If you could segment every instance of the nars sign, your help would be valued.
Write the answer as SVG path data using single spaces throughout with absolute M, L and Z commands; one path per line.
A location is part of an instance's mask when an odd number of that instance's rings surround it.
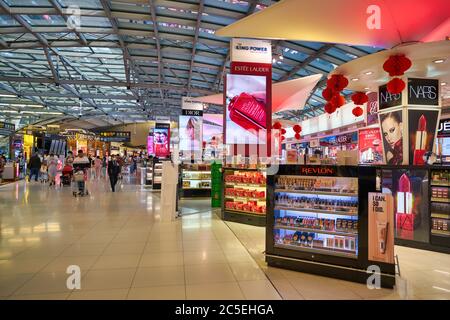
M 387 89 L 387 85 L 384 85 L 379 87 L 379 110 L 382 110 L 386 108 L 397 106 L 401 105 L 402 101 L 402 95 L 401 93 L 397 94 L 393 94 L 389 93 Z
M 439 81 L 436 79 L 426 79 L 408 78 L 408 105 L 428 105 L 439 106 Z

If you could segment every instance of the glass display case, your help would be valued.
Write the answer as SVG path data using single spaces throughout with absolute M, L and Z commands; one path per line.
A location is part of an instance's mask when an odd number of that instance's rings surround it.
M 153 166 L 152 175 L 153 190 L 154 189 L 161 189 L 162 179 L 162 163 L 159 159 L 157 163 L 156 161 Z
M 299 250 L 356 258 L 358 253 L 358 179 L 350 177 L 313 177 L 297 175 L 280 175 L 275 178 L 274 237 L 275 247 L 285 248 L 293 250 Z
M 266 174 L 265 170 L 245 168 L 235 168 L 225 167 L 223 177 L 224 181 L 223 196 L 223 214 L 222 218 L 225 220 L 243 223 L 260 226 L 264 226 L 266 222 Z
M 180 172 L 179 191 L 180 197 L 211 197 L 211 166 L 208 164 L 182 164 Z
M 431 244 L 450 247 L 450 168 L 448 169 L 435 169 L 431 170 L 430 190 L 431 239 Z

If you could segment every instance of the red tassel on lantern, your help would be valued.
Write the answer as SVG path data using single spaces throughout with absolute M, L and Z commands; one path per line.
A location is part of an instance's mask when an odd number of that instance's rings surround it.
M 362 115 L 363 113 L 363 109 L 361 107 L 357 106 L 356 107 L 352 109 L 352 112 L 355 117 L 358 117 Z
M 402 76 L 406 70 L 407 71 L 410 68 L 412 64 L 411 60 L 404 55 L 393 55 L 388 58 L 383 65 L 383 69 L 387 72 L 388 72 L 390 77 L 397 76 Z
M 352 101 L 356 104 L 354 105 L 361 105 L 367 102 L 368 102 L 368 96 L 363 92 L 355 92 L 351 97 Z
M 283 141 L 285 140 L 285 136 L 282 135 L 280 138 L 282 142 Z
M 333 91 L 329 88 L 328 87 L 326 88 L 322 91 L 322 95 L 323 97 L 326 101 L 330 101 L 333 96 Z
M 283 127 L 281 130 L 281 134 L 283 135 L 286 134 L 286 131 Z
M 300 125 L 297 124 L 293 126 L 293 128 L 294 132 L 298 133 L 301 132 L 302 129 Z
M 339 94 L 335 94 L 332 98 L 330 102 L 337 108 L 339 108 L 343 105 L 345 104 L 345 98 Z
M 406 85 L 404 81 L 402 79 L 398 78 L 395 78 L 393 79 L 387 83 L 387 91 L 392 94 L 398 94 L 402 92 L 405 89 Z
M 295 135 L 295 139 L 299 140 L 301 136 L 299 135 L 301 134 L 297 133 Z
M 325 106 L 324 108 L 326 113 L 331 114 L 336 111 L 336 107 L 330 102 L 328 102 Z

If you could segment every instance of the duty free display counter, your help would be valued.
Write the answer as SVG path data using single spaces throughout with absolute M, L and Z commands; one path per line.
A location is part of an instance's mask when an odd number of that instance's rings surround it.
M 378 168 L 381 179 L 383 192 L 390 193 L 394 196 L 395 234 L 395 244 L 426 250 L 446 253 L 450 253 L 450 166 L 404 166 L 379 166 Z
M 280 165 L 277 174 L 267 175 L 267 198 L 266 260 L 270 266 L 280 267 L 353 281 L 366 283 L 368 277 L 367 267 L 373 264 L 379 265 L 381 272 L 381 286 L 392 287 L 395 283 L 395 264 L 369 261 L 368 250 L 368 192 L 376 192 L 376 168 L 351 166 L 324 166 Z
M 201 197 L 211 197 L 211 164 L 181 164 L 179 172 L 180 172 L 179 179 L 179 194 L 180 198 Z
M 248 224 L 258 226 L 265 226 L 266 222 L 266 174 L 264 170 L 245 168 L 241 168 L 223 167 L 223 189 L 222 220 Z

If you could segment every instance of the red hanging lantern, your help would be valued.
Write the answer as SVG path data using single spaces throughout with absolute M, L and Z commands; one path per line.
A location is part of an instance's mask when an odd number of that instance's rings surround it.
M 299 133 L 296 133 L 295 135 L 295 139 L 298 140 L 300 140 L 300 136 L 301 137 Z
M 335 92 L 339 92 L 343 90 L 347 86 L 349 82 L 347 78 L 342 75 L 338 74 L 333 74 L 330 79 L 327 80 L 327 87 L 331 89 L 331 91 Z
M 387 91 L 392 94 L 398 94 L 402 92 L 405 89 L 406 85 L 404 81 L 402 79 L 398 78 L 395 78 L 393 79 L 387 83 Z
M 282 126 L 280 122 L 275 122 L 273 125 L 273 129 L 277 129 L 277 130 L 281 129 Z
M 387 72 L 388 72 L 390 77 L 397 76 L 402 76 L 406 70 L 407 71 L 412 65 L 412 64 L 411 60 L 404 55 L 393 55 L 388 58 L 383 65 L 383 69 Z
M 301 132 L 302 129 L 300 125 L 297 124 L 293 126 L 293 128 L 294 132 L 298 133 Z
M 324 108 L 326 113 L 331 114 L 336 111 L 336 107 L 330 102 L 328 102 L 325 106 Z
M 355 117 L 358 117 L 362 115 L 363 113 L 363 109 L 361 107 L 357 106 L 356 107 L 352 109 L 352 112 Z
M 333 91 L 329 88 L 328 87 L 326 88 L 322 91 L 322 95 L 323 97 L 326 101 L 330 101 L 333 96 Z
M 367 102 L 368 102 L 368 96 L 363 92 L 355 92 L 352 96 L 351 98 L 355 105 L 361 105 Z
M 339 108 L 343 105 L 345 104 L 345 98 L 339 94 L 335 94 L 332 98 L 330 102 L 337 108 Z

